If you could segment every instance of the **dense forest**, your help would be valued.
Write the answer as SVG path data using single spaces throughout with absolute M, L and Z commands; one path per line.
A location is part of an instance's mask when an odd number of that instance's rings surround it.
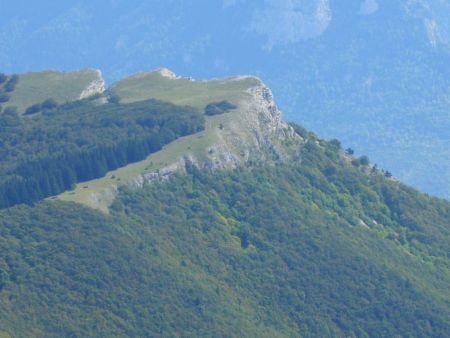
M 75 183 L 103 176 L 108 171 L 143 159 L 151 153 L 160 150 L 163 146 L 179 137 L 198 132 L 204 128 L 204 116 L 192 108 L 176 106 L 172 104 L 153 100 L 127 104 L 122 104 L 118 102 L 101 104 L 100 99 L 93 98 L 64 104 L 59 106 L 53 100 L 46 100 L 41 104 L 30 107 L 24 117 L 19 117 L 14 109 L 8 108 L 0 116 L 0 207 L 7 207 L 20 203 L 31 203 L 48 196 L 54 195 L 71 188 Z
M 367 165 L 351 163 L 351 159 L 342 155 L 338 142 L 324 142 L 298 126 L 297 130 L 307 141 L 301 148 L 301 162 L 274 166 L 257 164 L 232 170 L 205 172 L 188 165 L 186 174 L 174 175 L 169 181 L 149 184 L 141 189 L 123 188 L 107 216 L 76 204 L 46 201 L 32 207 L 23 205 L 0 211 L 0 336 L 71 337 L 118 336 L 311 337 L 446 337 L 450 331 L 450 202 L 427 196 L 403 185 Z

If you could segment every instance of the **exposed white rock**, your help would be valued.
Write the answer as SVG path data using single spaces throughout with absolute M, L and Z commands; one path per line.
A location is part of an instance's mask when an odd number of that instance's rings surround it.
M 84 89 L 81 93 L 79 97 L 79 99 L 84 99 L 90 97 L 94 95 L 103 93 L 105 90 L 105 82 L 103 78 L 100 70 L 95 70 L 97 77 L 97 78 L 90 83 L 87 88 Z
M 117 195 L 119 187 L 115 184 L 113 184 L 104 188 L 100 191 L 92 193 L 89 197 L 90 203 L 90 205 L 100 209 L 106 212 L 108 208 L 113 202 Z
M 158 73 L 162 76 L 171 79 L 175 79 L 180 78 L 175 73 L 170 70 L 166 68 L 158 68 L 152 71 Z
M 288 161 L 292 159 L 299 147 L 288 147 L 286 143 L 299 144 L 302 140 L 287 123 L 283 121 L 281 112 L 278 109 L 274 101 L 272 93 L 269 88 L 264 85 L 259 79 L 256 85 L 246 90 L 248 98 L 242 100 L 236 113 L 238 115 L 232 119 L 228 125 L 229 133 L 221 133 L 222 137 L 220 143 L 214 145 L 216 156 L 221 160 L 220 167 L 233 163 L 237 165 L 250 160 L 277 161 Z
M 234 115 L 228 120 L 225 130 L 216 129 L 216 142 L 207 145 L 201 158 L 189 153 L 182 155 L 179 159 L 156 171 L 144 173 L 128 182 L 128 186 L 141 187 L 146 182 L 166 180 L 176 172 L 184 171 L 187 165 L 194 165 L 201 169 L 212 170 L 227 168 L 233 168 L 244 164 L 249 161 L 282 162 L 298 159 L 299 144 L 303 141 L 282 118 L 282 114 L 277 108 L 272 93 L 269 88 L 265 86 L 261 80 L 251 77 L 257 80 L 257 85 L 247 89 L 247 97 L 241 101 L 236 111 L 229 113 Z M 230 82 L 249 78 L 245 77 L 235 77 L 225 80 Z
M 182 157 L 176 162 L 169 165 L 158 170 L 153 172 L 143 173 L 131 180 L 124 183 L 131 187 L 139 188 L 143 186 L 147 182 L 162 181 L 166 180 L 170 177 L 177 172 L 184 171 L 188 162 L 190 164 L 190 160 L 186 157 Z
M 167 179 L 177 172 L 185 171 L 188 166 L 195 166 L 200 169 L 213 170 L 227 168 L 234 168 L 248 163 L 263 162 L 267 164 L 273 164 L 284 162 L 299 161 L 300 146 L 304 141 L 282 118 L 281 114 L 276 105 L 271 91 L 261 80 L 252 76 L 240 76 L 219 80 L 211 80 L 210 85 L 205 86 L 205 80 L 192 82 L 193 87 L 186 89 L 191 95 L 207 96 L 209 88 L 213 87 L 212 95 L 217 95 L 217 88 L 224 88 L 225 96 L 220 95 L 213 100 L 229 100 L 237 107 L 219 117 L 207 118 L 205 131 L 198 134 L 187 136 L 186 142 L 193 142 L 193 149 L 186 147 L 175 156 L 171 153 L 172 160 L 162 166 L 157 165 L 157 169 L 151 171 L 145 170 L 133 177 L 122 178 L 120 184 L 135 187 L 142 187 L 146 182 L 163 181 Z M 113 183 L 114 187 L 103 188 L 94 193 L 89 204 L 106 211 L 113 201 L 117 191 L 117 183 Z M 172 81 L 178 79 L 186 86 L 185 81 L 166 69 L 160 69 L 152 72 L 158 72 Z M 199 138 L 204 138 L 206 142 L 197 142 Z M 142 73 L 133 77 L 146 76 Z M 184 140 L 178 140 L 174 142 L 185 142 Z M 226 96 L 228 90 L 232 94 Z

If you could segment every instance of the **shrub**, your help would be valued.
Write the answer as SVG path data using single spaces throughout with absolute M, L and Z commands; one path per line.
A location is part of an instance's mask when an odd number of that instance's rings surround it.
M 5 74 L 1 73 L 0 74 L 0 84 L 2 84 L 7 80 L 7 76 Z
M 116 104 L 120 103 L 120 99 L 119 95 L 115 94 L 111 94 L 110 96 L 109 94 L 108 101 L 110 103 Z
M 309 131 L 303 127 L 299 125 L 294 122 L 289 122 L 288 124 L 292 127 L 297 134 L 304 139 L 315 139 L 317 138 L 315 134 L 314 133 Z
M 369 165 L 370 162 L 368 157 L 366 156 L 361 156 L 361 157 L 353 159 L 352 161 L 352 165 L 356 167 L 362 166 L 366 166 Z
M 24 114 L 25 115 L 31 115 L 37 113 L 41 111 L 41 104 L 35 104 L 27 108 Z
M 358 167 L 360 166 L 360 160 L 357 158 L 356 158 L 351 161 L 353 162 L 351 162 L 353 166 Z
M 333 139 L 329 141 L 329 144 L 333 146 L 333 147 L 337 149 L 341 149 L 341 143 L 340 141 L 336 139 Z
M 0 92 L 0 103 L 4 103 L 9 101 L 9 95 L 5 94 L 1 94 Z
M 211 116 L 223 114 L 228 112 L 238 107 L 225 100 L 224 101 L 216 102 L 211 103 L 206 106 L 204 111 L 206 115 Z
M 50 98 L 50 99 L 45 100 L 41 105 L 41 109 L 44 110 L 50 110 L 55 108 L 58 107 L 58 103 L 55 100 Z
M 0 125 L 3 127 L 14 127 L 19 125 L 20 123 L 20 118 L 17 113 L 17 111 L 15 107 L 8 107 L 4 109 L 3 114 L 0 114 Z M 4 142 L 4 138 L 0 141 Z
M 17 75 L 13 75 L 7 82 L 4 87 L 4 89 L 6 92 L 10 92 L 14 91 L 15 88 L 19 80 L 19 76 Z
M 17 109 L 17 107 L 13 106 L 9 106 L 11 107 L 6 107 L 3 112 L 4 115 L 16 115 L 18 114 Z
M 368 157 L 366 156 L 362 156 L 359 158 L 360 164 L 364 166 L 369 165 L 370 162 Z

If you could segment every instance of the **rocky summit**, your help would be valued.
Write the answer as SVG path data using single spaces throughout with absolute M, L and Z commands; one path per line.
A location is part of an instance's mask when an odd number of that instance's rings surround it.
M 237 76 L 223 79 L 199 80 L 177 76 L 168 69 L 161 68 L 150 72 L 136 74 L 113 84 L 109 90 L 112 95 L 117 95 L 122 102 L 130 103 L 143 101 L 149 99 L 158 99 L 176 104 L 193 106 L 203 111 L 208 104 L 228 101 L 234 107 L 225 113 L 214 116 L 206 116 L 205 130 L 197 134 L 184 137 L 167 146 L 159 152 L 152 154 L 142 162 L 116 171 L 111 174 L 121 178 L 120 183 L 101 180 L 79 184 L 73 192 L 62 194 L 61 199 L 79 201 L 104 210 L 112 202 L 118 187 L 122 185 L 141 186 L 144 182 L 167 177 L 176 172 L 185 170 L 187 164 L 192 164 L 202 169 L 210 169 L 231 168 L 251 162 L 264 162 L 268 163 L 287 162 L 298 159 L 298 146 L 304 141 L 284 120 L 275 103 L 271 90 L 258 78 L 251 76 Z M 159 163 L 150 169 L 147 165 L 151 163 Z M 159 161 L 162 157 L 165 161 Z

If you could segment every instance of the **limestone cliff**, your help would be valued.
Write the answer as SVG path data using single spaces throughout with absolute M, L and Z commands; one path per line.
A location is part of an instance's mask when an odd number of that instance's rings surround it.
M 79 96 L 79 99 L 84 99 L 95 95 L 103 93 L 105 90 L 105 82 L 102 77 L 101 71 L 99 70 L 94 70 L 95 74 L 96 74 L 96 78 L 90 82 L 88 86 L 84 89 L 83 90 Z

